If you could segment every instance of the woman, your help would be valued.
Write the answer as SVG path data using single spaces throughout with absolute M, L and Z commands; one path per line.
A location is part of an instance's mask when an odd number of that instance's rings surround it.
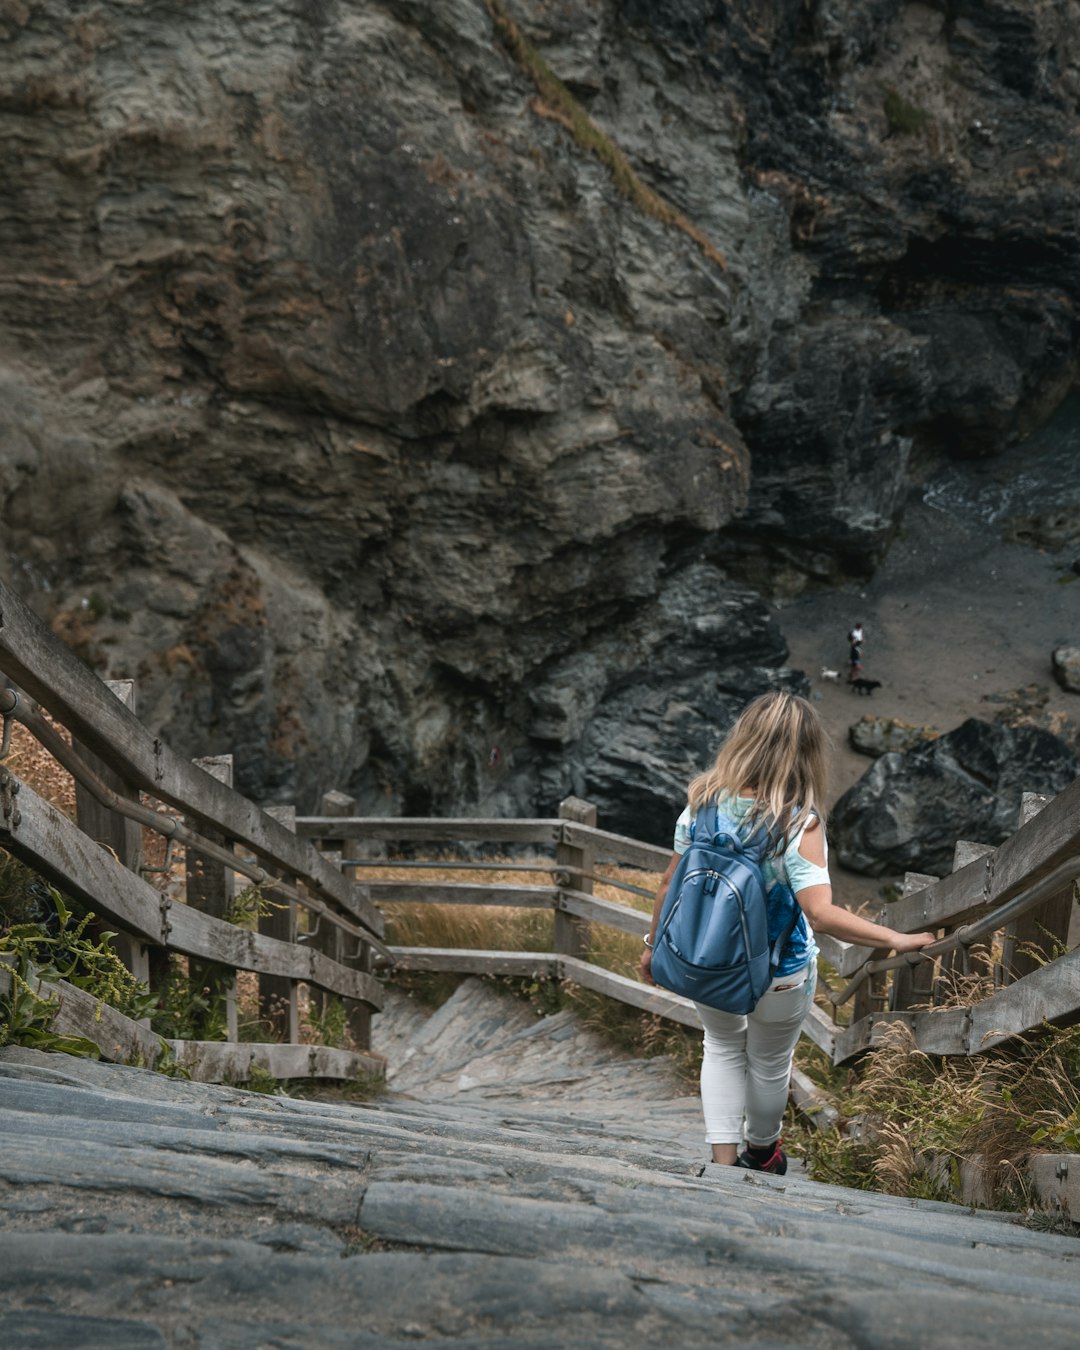
M 714 803 L 719 818 L 735 824 L 743 838 L 763 823 L 776 841 L 762 868 L 767 891 L 770 941 L 776 941 L 799 913 L 780 958 L 772 984 L 748 1016 L 729 1014 L 696 1003 L 704 1029 L 701 1089 L 707 1139 L 715 1162 L 783 1175 L 788 1162 L 780 1146 L 780 1128 L 786 1106 L 794 1048 L 814 996 L 817 952 L 814 931 L 871 948 L 890 948 L 898 953 L 916 950 L 935 940 L 932 933 L 905 934 L 869 921 L 833 904 L 824 825 L 826 785 L 826 738 L 819 716 L 808 701 L 784 691 L 759 696 L 743 711 L 721 747 L 712 768 L 689 783 L 688 803 L 676 823 L 673 855 L 658 889 L 641 963 L 643 977 L 650 982 L 651 951 L 669 882 L 691 839 L 694 818 L 702 804 Z M 746 1149 L 738 1152 L 745 1133 Z

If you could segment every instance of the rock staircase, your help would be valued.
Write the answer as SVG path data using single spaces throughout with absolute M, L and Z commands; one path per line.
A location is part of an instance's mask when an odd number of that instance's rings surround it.
M 543 1019 L 472 979 L 432 1015 L 394 991 L 375 1028 L 376 1043 L 391 1059 L 387 1093 L 370 1102 L 268 1096 L 20 1048 L 0 1049 L 0 1301 L 4 1350 L 169 1348 L 315 1350 L 487 1347 L 827 1347 L 832 1350 L 897 1350 L 901 1347 L 1072 1347 L 1080 1301 L 1080 1248 L 1073 1239 L 1029 1230 L 1000 1216 L 818 1185 L 798 1175 L 773 1178 L 705 1164 L 697 1100 L 685 1097 L 664 1061 L 638 1062 L 612 1051 L 566 1013 Z

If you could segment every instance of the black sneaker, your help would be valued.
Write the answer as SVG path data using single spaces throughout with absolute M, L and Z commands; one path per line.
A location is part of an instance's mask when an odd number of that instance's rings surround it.
M 751 1170 L 779 1175 L 786 1175 L 787 1165 L 787 1158 L 780 1146 L 782 1140 L 778 1139 L 772 1147 L 772 1153 L 762 1161 L 753 1157 L 748 1150 L 744 1150 L 737 1158 L 735 1166 Z

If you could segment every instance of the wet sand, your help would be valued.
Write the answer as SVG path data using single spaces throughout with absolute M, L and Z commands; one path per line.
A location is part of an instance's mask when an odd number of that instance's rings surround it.
M 847 729 L 864 714 L 872 713 L 949 731 L 971 716 L 991 720 L 999 705 L 985 698 L 1035 683 L 1049 690 L 1048 706 L 1080 722 L 1080 696 L 1067 693 L 1052 679 L 1051 654 L 1055 646 L 1080 644 L 1080 578 L 1066 584 L 1073 553 L 1051 554 L 1002 541 L 998 528 L 962 523 L 920 501 L 912 503 L 885 561 L 870 582 L 775 603 L 773 612 L 790 646 L 789 664 L 807 673 L 834 745 L 831 757 L 831 803 L 862 776 L 873 760 L 850 749 Z M 845 683 L 833 684 L 819 678 L 822 666 L 837 670 L 846 681 L 848 649 L 845 636 L 857 619 L 864 623 L 863 676 L 883 682 L 870 696 L 855 694 Z M 856 905 L 876 900 L 882 887 L 903 878 L 864 878 L 834 867 L 834 881 L 838 900 Z

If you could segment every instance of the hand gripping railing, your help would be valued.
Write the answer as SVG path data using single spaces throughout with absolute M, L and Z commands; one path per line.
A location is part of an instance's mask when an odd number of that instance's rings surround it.
M 886 971 L 919 964 L 961 947 L 966 948 L 988 933 L 1003 927 L 1035 908 L 1059 890 L 1066 883 L 1080 876 L 1080 853 L 1065 860 L 1039 881 L 986 915 L 960 927 L 950 934 L 916 951 L 867 962 L 839 993 L 829 992 L 828 999 L 835 1007 L 845 1003 L 870 976 Z

